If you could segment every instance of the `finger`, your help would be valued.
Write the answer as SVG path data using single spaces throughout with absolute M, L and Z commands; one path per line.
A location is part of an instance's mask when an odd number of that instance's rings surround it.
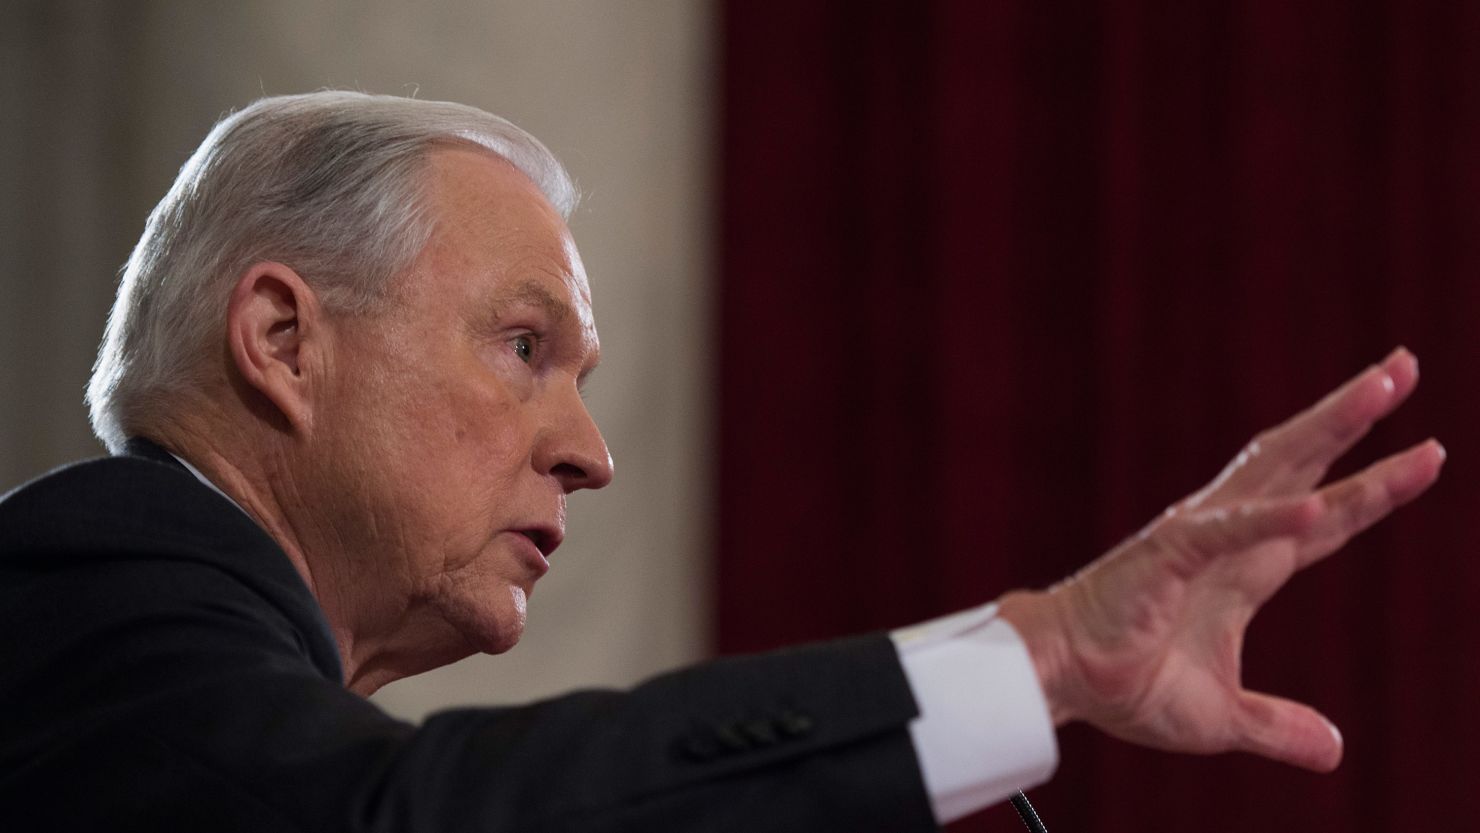
M 1390 353 L 1379 365 L 1394 382 L 1394 392 L 1396 399 L 1392 407 L 1397 406 L 1411 394 L 1419 381 L 1419 370 L 1417 358 L 1406 348 L 1400 346 Z
M 1364 436 L 1375 422 L 1393 411 L 1411 394 L 1418 382 L 1418 363 L 1412 354 L 1400 346 L 1379 364 L 1373 365 L 1305 411 L 1256 437 L 1195 500 L 1195 504 L 1291 495 L 1307 491 L 1321 481 L 1332 462 Z
M 1375 463 L 1363 471 L 1325 487 L 1316 494 L 1322 508 L 1310 532 L 1299 548 L 1299 567 L 1304 567 L 1338 549 L 1352 537 L 1374 524 L 1397 508 L 1419 496 L 1436 481 L 1442 469 L 1446 454 L 1441 444 L 1431 439 L 1405 451 Z
M 1245 503 L 1233 508 L 1214 508 L 1183 516 L 1167 525 L 1165 534 L 1172 537 L 1171 550 L 1187 554 L 1189 570 L 1196 571 L 1209 561 L 1242 552 L 1275 539 L 1308 539 L 1323 509 L 1319 499 L 1313 495 L 1301 498 L 1266 502 Z M 1175 540 L 1180 534 L 1185 540 Z
M 1340 733 L 1330 721 L 1310 707 L 1290 700 L 1260 693 L 1241 692 L 1235 711 L 1235 725 L 1239 735 L 1235 748 L 1293 765 L 1321 772 L 1333 771 L 1340 764 L 1344 745 Z

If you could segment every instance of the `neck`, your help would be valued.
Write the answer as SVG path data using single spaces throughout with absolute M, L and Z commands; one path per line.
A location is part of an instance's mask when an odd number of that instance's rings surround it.
M 363 568 L 353 568 L 346 552 L 365 552 L 365 546 L 338 533 L 332 518 L 331 500 L 299 485 L 313 480 L 299 473 L 297 449 L 287 448 L 293 440 L 280 434 L 261 436 L 237 426 L 218 429 L 179 424 L 148 433 L 162 447 L 194 466 L 207 480 L 234 501 L 278 544 L 321 607 L 335 641 L 349 690 L 366 697 L 390 682 L 454 662 L 474 652 L 441 618 L 405 601 L 401 594 L 373 592 L 383 587 L 379 580 L 367 581 Z

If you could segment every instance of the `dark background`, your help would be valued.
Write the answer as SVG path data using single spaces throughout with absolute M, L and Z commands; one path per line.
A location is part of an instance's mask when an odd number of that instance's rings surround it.
M 1043 586 L 1074 570 L 1211 477 L 1253 433 L 1290 415 L 1401 343 L 1419 355 L 1424 379 L 1413 399 L 1360 446 L 1336 475 L 1434 434 L 1449 448 L 1449 465 L 1433 492 L 1294 582 L 1254 623 L 1246 646 L 1246 683 L 1315 704 L 1344 730 L 1347 758 L 1335 775 L 1314 775 L 1243 755 L 1190 758 L 1139 750 L 1074 726 L 1060 733 L 1060 770 L 1034 797 L 1052 830 L 1465 830 L 1480 813 L 1476 592 L 1480 343 L 1477 233 L 1480 4 L 1426 0 L 1371 2 L 832 2 L 732 3 L 723 11 L 718 648 L 730 653 L 903 624 L 980 603 L 1014 586 Z M 962 831 L 1015 829 L 1010 808 L 1000 807 L 956 827 Z

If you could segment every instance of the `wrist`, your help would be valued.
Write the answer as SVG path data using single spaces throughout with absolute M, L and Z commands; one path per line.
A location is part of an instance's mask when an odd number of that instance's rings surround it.
M 1012 591 L 998 600 L 998 615 L 1012 626 L 1024 643 L 1034 667 L 1054 725 L 1059 727 L 1078 718 L 1067 695 L 1070 688 L 1068 681 L 1070 673 L 1066 635 L 1058 609 L 1058 601 L 1050 591 Z

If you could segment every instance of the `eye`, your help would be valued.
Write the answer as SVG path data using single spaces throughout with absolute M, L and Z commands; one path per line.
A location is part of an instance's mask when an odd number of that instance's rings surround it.
M 532 361 L 536 340 L 534 336 L 526 334 L 515 337 L 512 341 L 514 351 L 521 361 L 527 364 Z

